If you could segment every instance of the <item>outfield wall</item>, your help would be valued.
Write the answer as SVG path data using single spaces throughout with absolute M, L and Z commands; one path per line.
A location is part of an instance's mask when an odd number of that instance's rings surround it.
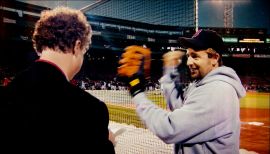
M 252 92 L 247 92 L 247 95 L 243 98 L 240 100 L 240 107 L 243 108 L 248 108 L 265 109 L 269 109 L 270 107 L 270 93 L 266 93 Z

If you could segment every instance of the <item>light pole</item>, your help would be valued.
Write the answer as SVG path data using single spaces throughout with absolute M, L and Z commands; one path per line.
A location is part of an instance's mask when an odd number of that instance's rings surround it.
M 198 0 L 195 0 L 195 30 L 197 33 L 198 29 L 198 17 L 199 19 L 198 14 Z
M 224 22 L 224 27 L 227 28 L 232 28 L 233 26 L 233 8 L 234 6 L 233 1 L 228 1 L 224 3 L 225 7 L 224 10 L 224 14 L 223 18 Z

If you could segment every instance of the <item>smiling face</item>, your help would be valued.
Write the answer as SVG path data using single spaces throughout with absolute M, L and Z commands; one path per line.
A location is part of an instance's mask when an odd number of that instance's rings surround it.
M 196 51 L 188 47 L 186 55 L 187 57 L 187 65 L 189 68 L 191 76 L 194 79 L 201 79 L 204 77 L 211 71 L 219 66 L 218 64 L 219 54 L 218 54 L 215 52 L 209 52 L 212 50 L 206 49 L 208 50 L 204 50 Z

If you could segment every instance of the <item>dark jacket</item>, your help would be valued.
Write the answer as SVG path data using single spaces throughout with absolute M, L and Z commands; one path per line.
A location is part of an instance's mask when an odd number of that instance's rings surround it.
M 47 151 L 50 152 L 72 152 L 80 153 L 79 151 L 86 153 L 94 153 L 95 150 L 99 153 L 115 153 L 113 145 L 108 139 L 108 131 L 109 115 L 107 107 L 104 103 L 86 92 L 68 82 L 61 70 L 54 65 L 40 61 L 36 61 L 34 65 L 25 71 L 17 75 L 13 81 L 6 87 L 5 92 L 1 94 L 4 95 L 5 101 L 1 102 L 1 123 L 3 130 L 0 140 L 4 141 L 7 147 L 10 146 L 20 151 L 39 152 Z

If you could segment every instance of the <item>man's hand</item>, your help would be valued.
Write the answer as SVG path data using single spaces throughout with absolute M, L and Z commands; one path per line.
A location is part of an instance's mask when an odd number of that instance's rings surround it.
M 181 51 L 170 51 L 166 53 L 163 56 L 163 66 L 166 67 L 177 67 L 182 63 L 182 59 L 185 54 L 185 52 Z
M 122 57 L 119 62 L 120 66 L 118 68 L 118 76 L 124 80 L 124 82 L 126 82 L 129 87 L 130 92 L 132 96 L 134 96 L 139 93 L 144 91 L 145 89 L 145 79 L 149 79 L 150 77 L 150 72 L 151 56 L 151 52 L 149 49 L 139 46 L 134 45 L 132 46 L 127 46 L 129 47 L 125 48 L 125 52 L 122 55 Z
M 115 136 L 113 132 L 109 129 L 109 139 L 113 144 L 115 147 L 116 143 Z
M 173 78 L 179 75 L 179 66 L 181 65 L 183 56 L 185 55 L 185 52 L 183 51 L 170 51 L 166 53 L 163 56 L 163 74 L 170 74 L 172 78 Z

